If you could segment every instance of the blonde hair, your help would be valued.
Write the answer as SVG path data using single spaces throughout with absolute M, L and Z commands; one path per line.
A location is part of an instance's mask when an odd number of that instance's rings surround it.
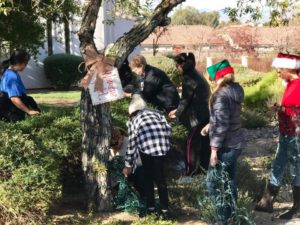
M 209 107 L 210 105 L 210 108 L 214 101 L 214 99 L 216 95 L 221 88 L 226 86 L 231 83 L 232 83 L 236 80 L 235 79 L 234 73 L 229 73 L 223 77 L 217 80 L 216 80 L 215 84 L 212 85 L 212 91 L 211 95 L 209 99 Z
M 146 66 L 147 63 L 145 57 L 141 55 L 136 55 L 138 56 L 134 56 L 131 60 L 129 64 L 130 67 L 133 68 L 138 68 Z

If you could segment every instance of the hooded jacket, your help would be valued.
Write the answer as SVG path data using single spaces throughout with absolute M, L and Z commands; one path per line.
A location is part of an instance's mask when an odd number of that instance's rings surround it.
M 210 146 L 218 148 L 226 147 L 235 149 L 239 149 L 243 147 L 244 135 L 241 126 L 241 122 L 240 118 L 241 112 L 241 105 L 244 99 L 244 92 L 242 87 L 237 83 L 231 83 L 224 87 L 223 87 L 217 92 L 212 100 L 210 108 L 210 120 L 209 122 L 210 126 L 209 130 L 210 140 Z
M 201 124 L 206 125 L 209 120 L 209 116 L 208 101 L 210 94 L 210 89 L 208 83 L 201 73 L 200 75 L 193 67 L 190 69 L 184 69 L 183 79 L 182 84 L 182 96 L 180 100 L 179 105 L 176 112 L 176 118 L 178 118 L 179 122 L 189 129 Z

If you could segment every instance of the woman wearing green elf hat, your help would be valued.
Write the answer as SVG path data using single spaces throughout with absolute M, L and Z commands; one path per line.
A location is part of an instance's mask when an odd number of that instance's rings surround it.
M 209 104 L 210 108 L 210 117 L 209 124 L 200 132 L 203 134 L 209 133 L 211 150 L 210 164 L 207 177 L 207 187 L 213 203 L 220 224 L 225 225 L 231 224 L 233 221 L 234 210 L 236 203 L 237 196 L 236 179 L 236 169 L 237 159 L 241 152 L 243 146 L 244 138 L 241 126 L 240 116 L 241 112 L 241 105 L 244 99 L 244 93 L 243 89 L 238 83 L 234 82 L 234 71 L 227 60 L 224 60 L 206 69 L 213 84 L 213 89 Z

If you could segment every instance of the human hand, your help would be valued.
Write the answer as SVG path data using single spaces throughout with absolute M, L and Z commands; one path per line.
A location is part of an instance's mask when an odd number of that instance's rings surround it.
M 218 161 L 217 154 L 217 149 L 212 147 L 211 152 L 210 162 L 210 166 L 215 167 Z
M 176 113 L 177 109 L 173 109 L 175 110 L 170 111 L 168 115 L 169 118 L 174 119 L 176 118 Z
M 203 128 L 202 128 L 201 132 L 200 132 L 202 136 L 207 136 L 209 132 L 209 124 L 208 124 Z
M 38 115 L 40 114 L 40 112 L 35 110 L 30 110 L 26 113 L 31 116 Z
M 125 177 L 127 177 L 131 174 L 132 168 L 130 167 L 126 167 L 126 165 L 123 169 L 122 173 L 123 173 Z
M 124 96 L 130 98 L 132 97 L 132 94 L 127 92 L 124 92 Z

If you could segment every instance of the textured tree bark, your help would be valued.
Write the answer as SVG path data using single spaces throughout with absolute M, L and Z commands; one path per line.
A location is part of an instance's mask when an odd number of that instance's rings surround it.
M 112 208 L 112 196 L 110 186 L 110 180 L 109 173 L 107 173 L 107 165 L 109 154 L 109 147 L 111 131 L 111 118 L 109 104 L 104 104 L 96 106 L 92 106 L 91 98 L 88 91 L 83 90 L 81 98 L 81 124 L 83 132 L 83 144 L 82 142 L 83 150 L 82 161 L 86 182 L 87 203 L 88 209 L 94 209 L 97 211 L 110 211 Z
M 109 104 L 105 104 L 92 106 L 91 99 L 88 91 L 83 90 L 81 98 L 81 124 L 83 132 L 83 138 L 82 142 L 83 150 L 82 160 L 86 181 L 87 201 L 90 206 L 95 204 L 97 211 L 110 211 L 112 208 L 112 195 L 110 185 L 110 178 L 107 172 L 107 165 L 109 153 L 109 145 L 111 137 L 111 117 Z M 163 0 L 156 8 L 151 16 L 147 17 L 140 23 L 136 24 L 131 30 L 116 41 L 107 55 L 116 59 L 116 65 L 119 67 L 136 46 L 146 39 L 157 26 L 165 26 L 171 22 L 167 16 L 170 11 L 176 6 L 186 0 Z M 97 16 L 102 0 L 90 0 L 85 13 L 83 19 L 79 33 L 81 55 L 85 55 L 85 50 L 89 47 L 96 49 L 93 37 L 96 25 Z
M 64 28 L 65 44 L 65 52 L 69 54 L 70 54 L 70 29 L 69 25 L 70 27 L 69 20 L 69 14 L 67 11 L 66 14 L 63 19 L 64 24 Z
M 87 205 L 89 209 L 93 209 L 97 211 L 108 211 L 112 210 L 112 197 L 110 185 L 109 173 L 107 173 L 107 165 L 109 154 L 109 146 L 111 134 L 111 118 L 109 104 L 105 104 L 94 106 L 92 104 L 90 95 L 87 90 L 82 90 L 81 101 L 80 105 L 81 111 L 81 125 L 83 133 L 82 146 L 83 147 L 82 162 L 86 182 L 85 186 L 87 197 Z M 101 0 L 91 0 L 89 3 L 82 22 L 81 28 L 79 32 L 80 48 L 82 55 L 85 55 L 85 49 L 91 46 L 96 49 L 93 38 L 95 29 L 98 12 L 102 2 Z
M 116 66 L 120 66 L 122 63 L 134 49 L 138 45 L 150 35 L 154 30 L 158 26 L 165 26 L 169 25 L 171 20 L 168 17 L 168 13 L 175 7 L 186 0 L 162 0 L 160 4 L 155 8 L 152 14 L 144 18 L 141 22 L 136 24 L 128 33 L 126 33 L 115 42 L 113 47 L 107 56 L 116 57 Z
M 53 46 L 52 31 L 52 21 L 51 19 L 47 19 L 47 38 L 48 52 L 48 56 L 53 55 Z

